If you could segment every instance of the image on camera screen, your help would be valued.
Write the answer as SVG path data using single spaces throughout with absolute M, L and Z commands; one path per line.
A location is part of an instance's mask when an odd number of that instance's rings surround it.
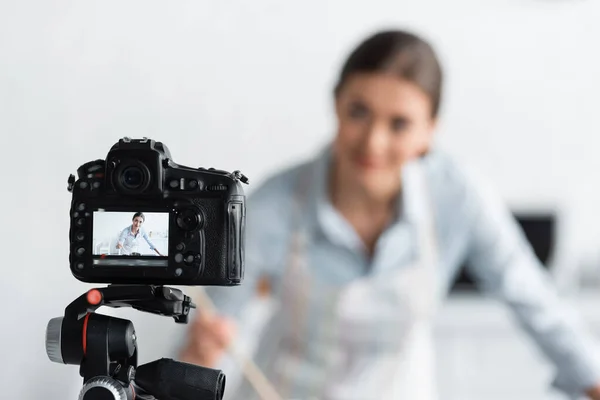
M 123 265 L 125 259 L 129 260 L 124 264 L 150 266 L 151 265 L 164 266 L 168 255 L 169 233 L 169 213 L 151 212 L 94 211 L 93 216 L 93 247 L 94 265 Z

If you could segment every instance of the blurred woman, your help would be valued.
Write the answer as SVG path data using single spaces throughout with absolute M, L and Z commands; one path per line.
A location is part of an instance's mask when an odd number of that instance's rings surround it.
M 508 209 L 490 188 L 432 145 L 441 102 L 442 70 L 432 47 L 418 36 L 401 31 L 382 31 L 366 39 L 350 55 L 342 69 L 334 93 L 338 127 L 334 141 L 313 159 L 273 176 L 250 196 L 247 215 L 246 280 L 241 287 L 209 291 L 223 316 L 200 315 L 193 325 L 181 359 L 204 365 L 217 365 L 233 336 L 235 319 L 254 292 L 256 278 L 267 274 L 280 307 L 268 329 L 271 351 L 260 351 L 256 360 L 284 399 L 437 399 L 433 377 L 432 322 L 438 307 L 447 294 L 459 267 L 466 262 L 483 289 L 498 296 L 512 309 L 523 326 L 558 369 L 554 386 L 571 395 L 600 399 L 600 367 L 592 355 L 592 342 L 586 333 L 568 319 L 544 271 Z

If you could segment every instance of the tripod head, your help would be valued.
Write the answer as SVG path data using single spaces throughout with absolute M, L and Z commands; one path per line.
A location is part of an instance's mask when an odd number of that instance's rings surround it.
M 100 307 L 132 307 L 138 310 L 173 317 L 176 323 L 187 323 L 190 309 L 196 307 L 182 291 L 170 287 L 143 285 L 111 285 L 104 288 L 95 288 L 82 295 L 66 307 L 64 317 L 53 318 L 48 324 L 46 335 L 46 349 L 50 360 L 58 363 L 79 365 L 83 383 L 79 400 L 131 400 L 137 399 L 174 400 L 221 400 L 225 389 L 225 376 L 222 371 L 179 362 L 164 358 L 137 367 L 137 340 L 135 330 L 131 321 L 94 313 Z

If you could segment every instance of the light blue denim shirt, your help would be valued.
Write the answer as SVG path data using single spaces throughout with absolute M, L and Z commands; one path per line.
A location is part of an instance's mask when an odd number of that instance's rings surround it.
M 403 177 L 404 187 L 400 198 L 398 219 L 379 237 L 373 257 L 369 257 L 357 234 L 328 201 L 326 189 L 331 151 L 328 147 L 314 159 L 276 174 L 251 193 L 248 200 L 247 211 L 245 280 L 241 286 L 232 288 L 210 288 L 208 292 L 222 313 L 235 316 L 254 293 L 257 278 L 266 274 L 271 277 L 275 296 L 279 296 L 278 280 L 287 262 L 291 234 L 298 228 L 293 209 L 299 178 L 308 176 L 310 184 L 305 194 L 309 204 L 301 220 L 310 234 L 308 249 L 309 262 L 328 267 L 317 269 L 322 274 L 343 274 L 346 279 L 357 278 L 376 270 L 390 270 L 412 262 L 418 255 L 415 227 L 420 214 L 433 211 L 436 225 L 439 262 L 437 266 L 439 290 L 446 295 L 460 267 L 465 262 L 479 285 L 485 292 L 498 298 L 511 308 L 521 326 L 534 340 L 556 367 L 557 374 L 553 385 L 573 398 L 579 398 L 584 390 L 600 383 L 600 365 L 596 357 L 596 343 L 584 328 L 580 326 L 560 301 L 548 275 L 535 256 L 523 233 L 500 197 L 480 178 L 467 171 L 448 156 L 436 150 L 420 160 L 425 171 L 431 199 L 419 198 L 418 191 L 411 191 L 409 176 Z M 402 174 L 410 175 L 409 167 Z

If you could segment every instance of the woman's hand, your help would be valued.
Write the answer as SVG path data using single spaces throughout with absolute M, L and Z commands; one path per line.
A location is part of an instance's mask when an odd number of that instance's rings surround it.
M 587 396 L 592 400 L 600 400 L 600 384 L 598 384 L 598 385 L 586 391 Z
M 225 317 L 217 315 L 209 315 L 203 312 L 199 312 L 195 320 L 190 326 L 186 345 L 180 354 L 180 360 L 189 363 L 209 367 L 214 367 L 222 356 L 225 350 L 232 341 L 235 334 L 235 323 L 231 320 Z
M 123 245 L 121 243 L 117 243 L 116 248 L 119 249 L 123 248 Z

